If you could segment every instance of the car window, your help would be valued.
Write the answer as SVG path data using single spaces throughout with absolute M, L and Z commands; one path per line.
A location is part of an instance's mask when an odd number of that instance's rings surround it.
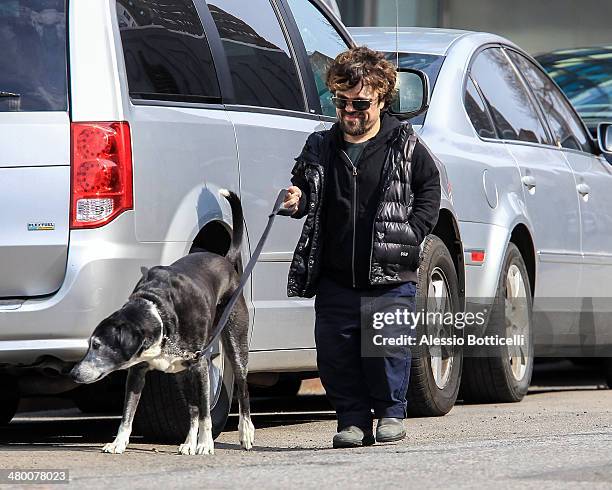
M 125 61 L 130 97 L 137 99 L 146 99 L 214 102 L 220 100 L 220 92 L 209 46 L 193 0 L 117 0 L 117 13 Z
M 558 88 L 554 84 L 543 72 L 530 61 L 518 53 L 509 49 L 508 54 L 523 75 L 527 80 L 544 111 L 555 139 L 563 147 L 588 152 L 592 151 L 589 135 L 583 127 L 580 120 L 569 105 Z
M 487 138 L 496 138 L 495 128 L 484 103 L 473 82 L 470 77 L 467 77 L 466 89 L 464 97 L 464 104 L 468 115 L 472 123 L 474 128 L 480 137 Z
M 322 114 L 335 117 L 337 112 L 331 101 L 331 95 L 325 83 L 328 67 L 338 54 L 348 49 L 347 45 L 340 35 L 328 20 L 316 7 L 306 0 L 287 0 L 303 40 L 315 81 L 316 86 L 321 104 Z
M 535 108 L 529 97 L 525 87 L 506 57 L 500 48 L 489 48 L 478 54 L 471 68 L 472 77 L 481 90 L 492 116 L 494 123 L 501 138 L 508 140 L 517 140 L 538 143 L 546 143 L 547 139 L 545 131 L 538 116 Z
M 541 55 L 535 58 L 558 85 L 594 135 L 599 122 L 612 120 L 612 49 L 608 47 L 594 47 L 592 48 L 581 48 L 574 50 L 566 50 Z
M 209 0 L 208 6 L 222 41 L 230 70 L 236 104 L 294 110 L 305 110 L 305 105 L 301 87 L 294 62 L 276 14 L 269 0 Z
M 67 111 L 66 48 L 66 15 L 65 0 L 13 0 L 0 3 L 0 44 L 1 48 L 0 63 L 0 112 L 39 111 Z

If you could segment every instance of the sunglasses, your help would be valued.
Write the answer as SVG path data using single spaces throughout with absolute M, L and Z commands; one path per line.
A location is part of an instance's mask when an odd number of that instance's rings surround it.
M 355 111 L 364 111 L 369 109 L 371 105 L 372 101 L 371 99 L 350 99 L 333 96 L 331 99 L 335 107 L 342 110 L 346 108 L 349 103 L 350 103 Z

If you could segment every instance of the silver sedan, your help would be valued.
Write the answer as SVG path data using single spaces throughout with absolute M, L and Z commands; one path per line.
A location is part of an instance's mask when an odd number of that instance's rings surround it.
M 476 335 L 521 339 L 514 345 L 465 349 L 461 387 L 463 399 L 474 401 L 518 401 L 525 395 L 530 381 L 534 355 L 609 356 L 612 343 L 610 278 L 612 274 L 612 169 L 606 158 L 612 149 L 610 124 L 602 124 L 598 129 L 598 141 L 594 141 L 567 98 L 533 58 L 510 41 L 494 34 L 430 28 L 353 28 L 349 30 L 357 43 L 386 53 L 403 68 L 419 69 L 428 76 L 430 88 L 429 110 L 412 120 L 420 135 L 445 166 L 452 188 L 452 202 L 458 217 L 465 267 L 465 296 L 468 308 L 491 309 L 486 328 Z

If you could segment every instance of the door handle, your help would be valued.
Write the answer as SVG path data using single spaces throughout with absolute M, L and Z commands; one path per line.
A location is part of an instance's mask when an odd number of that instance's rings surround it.
M 536 186 L 536 180 L 534 176 L 530 175 L 524 175 L 521 180 L 522 182 L 527 188 L 530 191 L 534 190 Z
M 588 196 L 588 195 L 590 191 L 590 187 L 585 183 L 581 183 L 575 186 L 579 194 L 584 197 L 584 196 Z

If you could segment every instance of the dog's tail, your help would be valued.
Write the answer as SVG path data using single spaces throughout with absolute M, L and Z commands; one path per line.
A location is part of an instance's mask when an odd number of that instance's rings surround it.
M 224 196 L 228 201 L 230 205 L 232 213 L 232 236 L 231 245 L 226 255 L 227 259 L 235 266 L 237 271 L 240 272 L 241 264 L 241 246 L 244 232 L 243 217 L 243 212 L 240 199 L 235 193 L 226 189 L 220 189 L 220 194 Z

